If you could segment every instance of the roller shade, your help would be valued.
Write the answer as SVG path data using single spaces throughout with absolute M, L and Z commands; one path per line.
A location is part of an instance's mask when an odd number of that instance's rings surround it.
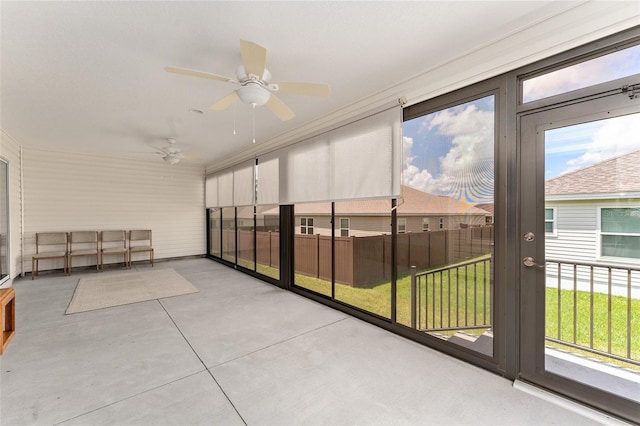
M 257 205 L 268 205 L 279 204 L 279 187 L 280 161 L 279 152 L 274 152 L 258 157 L 257 172 Z
M 321 135 L 295 144 L 283 149 L 279 154 L 280 164 L 279 198 L 281 204 L 362 199 L 401 197 L 402 145 L 402 112 L 400 106 L 373 115 L 329 131 Z
M 224 172 L 217 174 L 218 207 L 248 205 L 253 203 L 255 188 L 257 192 L 256 205 L 287 204 L 381 198 L 399 198 L 401 194 L 402 150 L 402 108 L 398 106 L 368 116 L 280 149 L 258 156 L 255 178 L 251 161 L 234 166 L 230 184 Z M 227 196 L 229 190 L 234 196 Z
M 205 208 L 211 208 L 218 207 L 218 182 L 217 175 L 216 175 L 206 177 L 205 184 Z
M 209 208 L 253 205 L 255 196 L 255 179 L 254 175 L 255 167 L 255 160 L 249 160 L 232 168 L 206 177 L 205 182 L 206 207 Z

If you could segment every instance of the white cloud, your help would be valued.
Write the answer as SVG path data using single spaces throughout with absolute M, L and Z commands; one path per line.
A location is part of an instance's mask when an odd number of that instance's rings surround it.
M 426 116 L 422 125 L 424 130 L 432 134 L 449 137 L 451 148 L 444 156 L 439 158 L 441 174 L 434 176 L 428 169 L 420 169 L 416 164 L 416 159 L 412 151 L 414 140 L 406 136 L 404 142 L 405 155 L 404 184 L 429 193 L 453 196 L 459 199 L 471 198 L 479 202 L 486 201 L 493 198 L 493 181 L 487 181 L 485 168 L 493 166 L 494 134 L 494 116 L 493 111 L 479 110 L 475 104 L 468 104 L 460 107 L 451 108 Z M 483 200 L 476 199 L 482 194 Z
M 542 98 L 590 86 L 640 72 L 638 65 L 638 53 L 640 48 L 633 47 L 565 68 L 527 80 L 523 84 L 523 98 L 525 102 Z
M 633 114 L 614 118 L 603 121 L 603 125 L 594 132 L 591 142 L 588 145 L 584 154 L 568 162 L 569 169 L 565 172 L 581 168 L 618 156 L 640 149 L 640 114 Z

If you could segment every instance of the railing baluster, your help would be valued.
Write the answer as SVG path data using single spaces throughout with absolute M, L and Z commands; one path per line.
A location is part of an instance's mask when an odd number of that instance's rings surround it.
M 574 264 L 573 271 L 573 328 L 573 343 L 575 344 L 577 340 L 577 265 Z
M 483 269 L 484 267 L 483 274 L 483 324 L 487 324 L 487 270 L 487 262 L 486 260 L 483 264 Z
M 456 311 L 456 327 L 459 327 L 459 302 L 460 304 L 459 295 L 459 279 L 460 275 L 458 272 L 456 275 L 456 301 L 455 305 Z
M 448 307 L 447 311 L 448 321 L 448 327 L 451 327 L 451 269 L 449 269 L 448 272 L 447 293 L 447 297 Z
M 464 325 L 467 326 L 468 324 L 468 281 L 465 279 L 464 291 L 465 309 L 465 320 Z M 467 268 L 465 265 L 465 277 L 466 279 L 467 273 Z
M 416 318 L 416 312 L 417 308 L 416 303 L 416 292 L 417 288 L 416 277 L 416 267 L 411 265 L 411 326 L 413 329 L 417 329 Z
M 608 330 L 607 343 L 608 353 L 612 353 L 611 351 L 612 341 L 611 343 L 612 327 L 612 270 L 610 266 L 608 269 L 608 319 L 607 317 L 608 325 Z
M 441 272 L 440 275 L 440 292 L 439 296 L 440 300 L 440 328 L 443 328 L 443 272 Z
M 594 268 L 592 265 L 590 268 L 590 348 L 593 349 L 594 347 L 594 289 Z
M 432 309 L 432 328 L 436 328 L 435 312 L 436 306 L 436 292 L 435 275 L 433 276 L 432 285 L 432 305 L 431 303 Z
M 561 278 L 562 274 L 561 269 L 561 265 L 562 264 L 558 263 L 558 277 L 557 282 L 558 286 L 557 291 L 557 338 L 561 340 L 561 312 L 562 308 L 561 301 Z
M 474 307 L 473 311 L 474 315 L 473 326 L 477 325 L 477 263 L 474 263 L 473 267 L 474 275 Z
M 631 290 L 632 274 L 631 270 L 628 270 L 627 273 L 627 358 L 631 359 L 631 301 L 632 303 L 631 294 L 632 294 Z

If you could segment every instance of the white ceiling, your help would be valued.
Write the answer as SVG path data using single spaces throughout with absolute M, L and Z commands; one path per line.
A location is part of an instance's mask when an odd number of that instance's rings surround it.
M 298 115 L 292 120 L 282 123 L 264 107 L 256 109 L 255 128 L 258 145 L 403 83 L 428 70 L 503 39 L 583 3 L 551 1 L 483 2 L 242 2 L 19 2 L 1 1 L 0 119 L 2 129 L 23 146 L 160 162 L 150 145 L 166 145 L 165 138 L 177 138 L 179 147 L 194 154 L 192 161 L 205 166 L 253 148 L 251 106 L 239 103 L 235 109 L 237 135 L 233 135 L 234 109 L 214 113 L 207 108 L 237 87 L 227 83 L 166 73 L 164 66 L 190 68 L 233 77 L 240 60 L 240 38 L 260 44 L 268 49 L 267 65 L 275 81 L 306 81 L 330 84 L 333 94 L 327 99 L 279 95 Z M 205 111 L 201 116 L 189 112 L 190 107 Z

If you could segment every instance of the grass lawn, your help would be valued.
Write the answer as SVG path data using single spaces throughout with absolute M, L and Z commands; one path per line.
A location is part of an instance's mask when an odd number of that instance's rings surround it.
M 574 343 L 574 329 L 575 331 L 575 343 L 584 346 L 590 347 L 590 293 L 583 291 L 577 291 L 575 307 L 576 315 L 576 327 L 573 326 L 574 304 L 573 290 L 561 290 L 560 327 L 558 323 L 558 294 L 557 289 L 547 287 L 546 296 L 546 336 L 557 338 Z M 627 344 L 631 343 L 631 359 L 640 360 L 640 299 L 631 299 L 631 341 L 627 340 L 627 298 L 622 296 L 612 296 L 611 303 L 611 354 L 627 357 Z M 608 353 L 608 295 L 594 292 L 593 303 L 593 348 Z M 565 347 L 564 349 L 574 351 Z

